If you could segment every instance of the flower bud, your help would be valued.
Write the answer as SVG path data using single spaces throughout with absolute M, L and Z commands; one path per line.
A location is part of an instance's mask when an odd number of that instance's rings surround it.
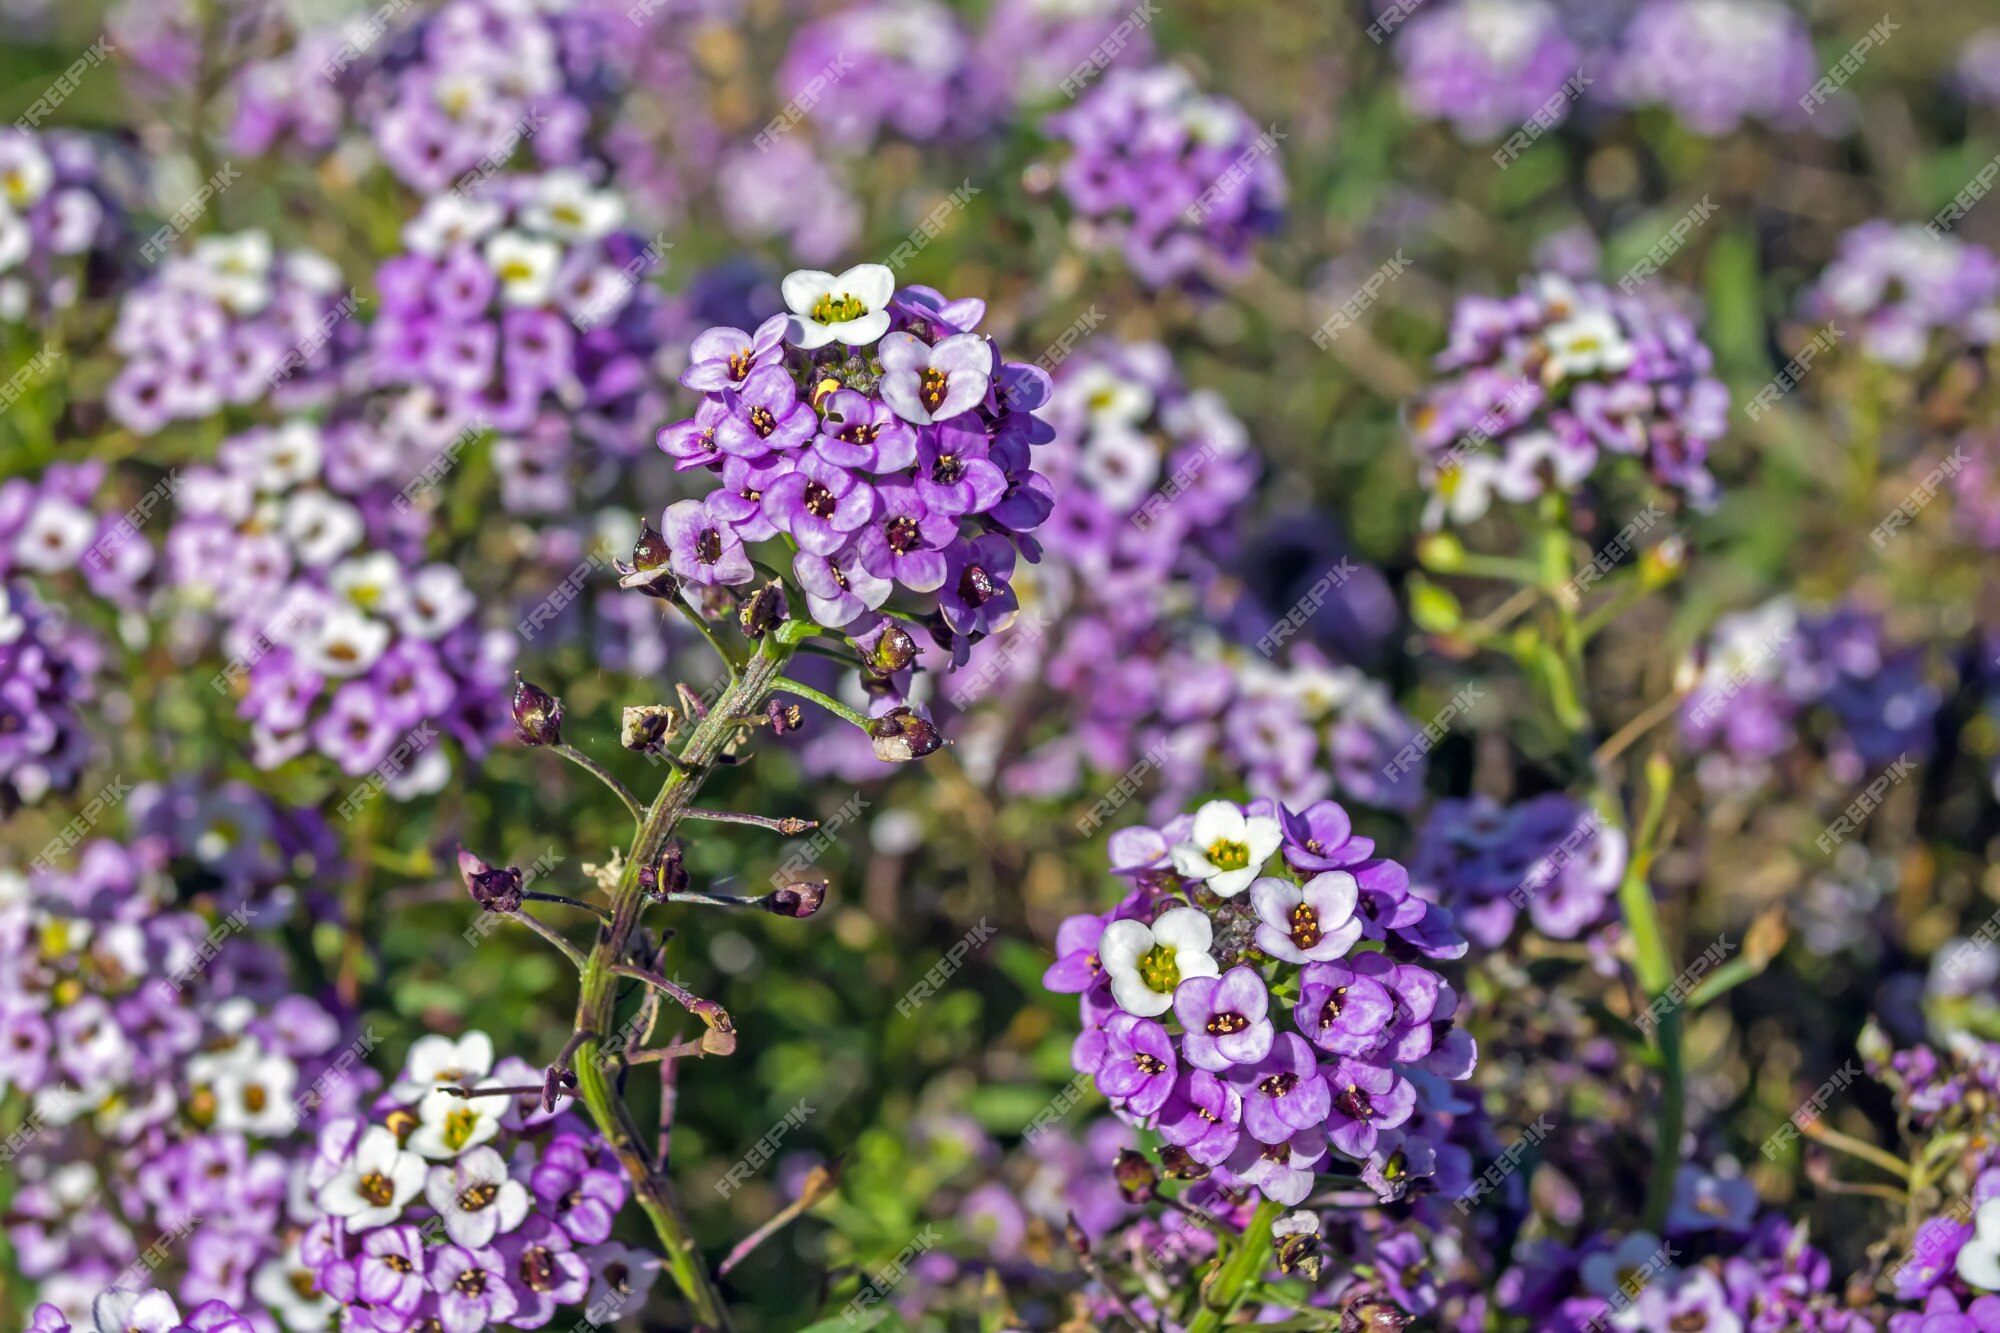
M 667 895 L 688 891 L 690 876 L 685 866 L 683 848 L 676 842 L 668 845 L 655 866 L 641 867 L 638 877 L 641 890 L 646 896 L 657 901 L 664 901 Z
M 762 899 L 762 906 L 772 914 L 794 918 L 804 918 L 814 915 L 823 905 L 827 888 L 826 881 L 799 881 L 775 890 Z
M 670 567 L 670 549 L 663 536 L 642 519 L 640 532 L 634 547 L 631 565 L 613 562 L 620 575 L 619 586 L 669 601 L 679 594 L 680 584 Z
M 765 712 L 775 735 L 783 735 L 800 729 L 803 721 L 803 710 L 801 705 L 795 702 L 786 703 L 774 698 L 767 703 Z
M 484 911 L 510 913 L 521 908 L 524 877 L 522 871 L 515 867 L 493 868 L 468 850 L 460 849 L 457 860 L 461 874 L 473 899 Z
M 1187 1180 L 1198 1180 L 1207 1178 L 1211 1173 L 1209 1167 L 1193 1159 L 1182 1146 L 1166 1144 L 1160 1148 L 1159 1155 L 1163 1174 L 1172 1179 Z
M 1128 1148 L 1119 1151 L 1113 1165 L 1113 1175 L 1127 1203 L 1137 1205 L 1150 1201 L 1154 1196 L 1159 1177 L 1150 1161 L 1141 1153 Z
M 850 636 L 849 641 L 855 648 L 867 673 L 864 677 L 864 684 L 870 683 L 870 677 L 886 678 L 909 667 L 917 657 L 917 646 L 911 636 L 892 618 L 883 615 L 866 633 Z
M 563 706 L 554 696 L 521 678 L 517 672 L 517 686 L 512 703 L 512 715 L 518 738 L 524 744 L 533 746 L 561 744 L 560 726 Z
M 899 763 L 922 758 L 936 751 L 942 744 L 942 737 L 935 725 L 906 706 L 899 706 L 870 724 L 869 733 L 876 757 L 884 762 Z
M 640 752 L 652 751 L 671 737 L 678 728 L 679 714 L 672 707 L 661 705 L 626 706 L 621 713 L 621 745 L 625 748 Z
M 1272 1238 L 1275 1259 L 1280 1272 L 1289 1275 L 1295 1272 L 1302 1272 L 1312 1281 L 1317 1281 L 1321 1265 L 1320 1250 L 1320 1223 L 1317 1216 L 1301 1209 L 1280 1219 L 1273 1225 Z
M 752 594 L 743 604 L 739 612 L 739 623 L 746 638 L 758 640 L 788 618 L 788 604 L 782 585 L 773 580 Z
M 1411 1317 L 1405 1314 L 1395 1305 L 1374 1292 L 1366 1292 L 1343 1309 L 1340 1325 L 1341 1333 L 1400 1333 L 1411 1321 Z

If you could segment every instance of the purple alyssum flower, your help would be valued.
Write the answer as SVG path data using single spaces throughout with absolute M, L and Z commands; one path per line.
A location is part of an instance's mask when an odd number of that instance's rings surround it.
M 1182 1050 L 1186 1062 L 1200 1070 L 1216 1072 L 1261 1061 L 1270 1051 L 1276 1034 L 1268 1017 L 1269 993 L 1264 980 L 1250 967 L 1237 966 L 1218 977 L 1192 977 L 1183 981 L 1174 993 L 1174 1013 L 1185 1029 Z

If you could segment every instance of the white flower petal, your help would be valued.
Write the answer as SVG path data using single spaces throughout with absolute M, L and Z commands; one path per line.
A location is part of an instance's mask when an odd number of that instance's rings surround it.
M 1134 969 L 1112 973 L 1111 987 L 1114 998 L 1121 1008 L 1141 1017 L 1156 1017 L 1171 1007 L 1173 997 L 1153 990 L 1140 979 Z
M 1156 919 L 1151 931 L 1153 940 L 1181 952 L 1190 951 L 1206 953 L 1212 943 L 1212 924 L 1208 916 L 1199 910 L 1181 908 L 1166 912 Z M 1104 957 L 1100 939 L 1100 959 Z M 1111 933 L 1107 927 L 1106 938 Z
M 1207 887 L 1221 897 L 1234 897 L 1250 886 L 1259 875 L 1261 866 L 1254 864 L 1240 870 L 1223 872 L 1207 880 Z
M 1229 801 L 1212 801 L 1204 804 L 1197 812 L 1188 839 L 1204 851 L 1219 841 L 1244 842 L 1246 819 L 1241 809 Z
M 886 310 L 877 310 L 867 315 L 831 326 L 833 336 L 844 344 L 855 346 L 873 343 L 888 331 L 890 316 Z
M 1980 1240 L 1974 1240 L 1962 1248 L 1957 1255 L 1956 1268 L 1959 1277 L 1975 1288 L 1985 1291 L 2000 1291 L 2000 1250 Z
M 792 344 L 805 350 L 814 350 L 832 341 L 836 335 L 836 327 L 819 323 L 795 314 L 788 318 L 786 338 Z
M 816 302 L 832 288 L 834 281 L 833 274 L 817 270 L 797 270 L 788 274 L 781 282 L 781 294 L 789 310 L 799 315 L 808 315 Z
M 1278 820 L 1267 817 L 1254 817 L 1246 819 L 1245 840 L 1249 846 L 1252 866 L 1260 867 L 1277 851 L 1283 840 L 1282 829 Z
M 882 311 L 890 302 L 895 292 L 895 277 L 893 271 L 885 265 L 871 263 L 854 266 L 841 274 L 829 284 L 832 290 L 850 294 L 861 300 L 870 312 Z
M 1132 967 L 1140 956 L 1152 947 L 1154 941 L 1153 932 L 1143 922 L 1122 918 L 1107 925 L 1099 940 L 1098 951 L 1100 963 L 1107 969 Z

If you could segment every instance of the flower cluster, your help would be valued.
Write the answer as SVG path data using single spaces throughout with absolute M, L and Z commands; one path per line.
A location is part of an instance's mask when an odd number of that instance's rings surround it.
M 330 261 L 312 250 L 275 251 L 265 231 L 199 238 L 188 254 L 165 256 L 156 276 L 124 296 L 110 344 L 126 360 L 105 396 L 111 414 L 131 431 L 150 436 L 177 420 L 199 420 L 220 415 L 226 407 L 248 407 L 267 398 L 284 411 L 321 404 L 342 387 L 363 335 L 356 319 L 361 302 Z
M 525 147 L 545 166 L 569 166 L 580 162 L 591 119 L 591 91 L 603 44 L 629 38 L 630 23 L 610 6 L 525 7 L 480 0 L 450 0 L 397 36 L 365 45 L 361 67 L 334 71 L 361 85 L 355 96 L 356 115 L 370 127 L 381 159 L 402 182 L 427 196 L 480 180 Z M 327 58 L 337 66 L 350 57 L 338 49 Z M 326 75 L 317 69 L 307 81 L 324 83 Z M 367 25 L 358 18 L 347 26 L 350 31 Z
M 1595 812 L 1560 794 L 1546 794 L 1509 807 L 1484 796 L 1438 801 L 1425 824 L 1410 871 L 1416 892 L 1451 909 L 1454 924 L 1483 949 L 1504 946 L 1523 910 L 1539 933 L 1557 939 L 1573 939 L 1601 923 L 1625 868 L 1626 840 L 1620 831 L 1603 825 Z
M 1574 1248 L 1549 1238 L 1517 1247 L 1515 1264 L 1498 1283 L 1499 1305 L 1537 1333 L 1569 1333 L 1584 1328 L 1682 1329 L 1721 1333 L 1784 1329 L 1823 1333 L 1861 1333 L 1877 1327 L 1864 1312 L 1848 1308 L 1824 1253 L 1807 1243 L 1804 1227 L 1773 1214 L 1757 1219 L 1755 1189 L 1742 1177 L 1718 1177 L 1691 1167 L 1683 1169 L 1664 1238 L 1644 1231 L 1592 1235 Z M 1709 1251 L 1699 1262 L 1686 1262 L 1698 1249 Z
M 948 302 L 928 287 L 896 288 L 885 265 L 860 265 L 841 274 L 795 271 L 782 284 L 790 314 L 771 317 L 753 332 L 715 327 L 696 338 L 682 383 L 705 394 L 696 416 L 661 429 L 658 442 L 682 470 L 707 468 L 721 483 L 701 499 L 676 502 L 663 514 L 664 562 L 683 584 L 707 588 L 748 583 L 756 576 L 748 547 L 784 535 L 794 549 L 792 571 L 813 621 L 830 628 L 851 627 L 885 606 L 897 587 L 936 595 L 944 632 L 966 642 L 1010 625 L 1019 606 L 1011 581 L 1018 552 L 1038 553 L 1026 534 L 1048 518 L 1049 485 L 1031 466 L 1030 447 L 1048 439 L 1048 426 L 1031 414 L 1050 394 L 1049 376 L 1034 366 L 1002 362 L 991 341 L 975 332 L 986 306 L 975 298 Z
M 1058 93 L 1072 97 L 1099 74 L 1107 52 L 1133 65 L 1147 64 L 1154 52 L 1149 29 L 1134 20 L 1135 6 L 1124 0 L 1001 0 L 990 8 L 977 43 L 976 68 L 1002 74 L 1015 101 L 1029 105 L 1053 99 Z
M 1757 118 L 1780 126 L 1803 122 L 1799 95 L 1813 83 L 1819 67 L 1804 20 L 1781 0 L 1649 0 L 1628 22 L 1611 84 L 1616 96 L 1631 105 L 1666 104 L 1693 132 L 1712 137 L 1727 135 L 1744 119 Z
M 402 1068 L 365 1114 L 326 1121 L 305 1184 L 322 1215 L 300 1242 L 319 1328 L 329 1316 L 386 1333 L 431 1328 L 467 1333 L 493 1326 L 536 1328 L 549 1324 L 561 1307 L 589 1303 L 594 1323 L 642 1302 L 658 1275 L 659 1259 L 611 1240 L 612 1225 L 628 1194 L 627 1180 L 605 1147 L 568 1112 L 566 1096 L 543 1101 L 540 1072 L 514 1056 L 495 1061 L 491 1039 L 476 1030 L 456 1040 L 431 1034 L 414 1043 Z M 527 1094 L 456 1095 L 447 1089 L 483 1090 L 527 1086 Z
M 1403 70 L 1402 96 L 1410 111 L 1426 119 L 1450 119 L 1461 138 L 1487 141 L 1522 125 L 1539 112 L 1576 72 L 1581 57 L 1556 8 L 1542 0 L 1463 0 L 1450 6 L 1427 6 L 1402 26 L 1395 51 Z
M 986 67 L 974 62 L 971 42 L 953 11 L 933 0 L 868 0 L 799 27 L 776 74 L 775 85 L 810 107 L 812 132 L 847 153 L 867 150 L 887 131 L 916 142 L 968 137 L 985 126 L 989 100 Z
M 92 697 L 99 649 L 88 635 L 72 626 L 60 608 L 42 602 L 26 584 L 0 581 L 0 814 L 74 788 L 91 756 L 91 743 L 78 709 Z
M 1512 298 L 1465 297 L 1454 308 L 1447 346 L 1434 363 L 1450 377 L 1428 389 L 1410 414 L 1409 427 L 1431 498 L 1426 524 L 1469 523 L 1484 514 L 1495 496 L 1517 504 L 1536 498 L 1549 486 L 1573 492 L 1593 475 L 1605 455 L 1628 455 L 1642 462 L 1649 478 L 1698 509 L 1713 502 L 1717 488 L 1705 465 L 1709 445 L 1724 434 L 1730 394 L 1711 373 L 1712 358 L 1689 317 L 1650 292 L 1622 296 L 1598 285 L 1540 274 Z
M 1423 1099 L 1411 1071 L 1447 1080 L 1469 1077 L 1477 1057 L 1470 1035 L 1453 1023 L 1457 993 L 1425 963 L 1466 952 L 1448 913 L 1412 894 L 1402 866 L 1375 856 L 1372 840 L 1355 836 L 1344 809 L 1326 800 L 1298 812 L 1267 802 L 1212 801 L 1162 827 L 1122 829 L 1110 842 L 1111 867 L 1133 887 L 1111 913 L 1070 917 L 1062 926 L 1046 986 L 1082 996 L 1085 1027 L 1072 1052 L 1077 1070 L 1090 1074 L 1122 1119 L 1159 1131 L 1167 1174 L 1254 1190 L 1287 1207 L 1302 1202 L 1333 1151 L 1347 1159 L 1383 1200 L 1423 1191 L 1436 1168 L 1436 1146 L 1408 1128 Z M 1278 1020 L 1289 1000 L 1293 1027 L 1281 1031 Z
M 1253 242 L 1276 229 L 1287 196 L 1275 132 L 1262 130 L 1234 101 L 1200 92 L 1187 72 L 1173 65 L 1142 70 L 1114 67 L 1075 106 L 1049 117 L 1047 131 L 1072 149 L 1060 170 L 1060 185 L 1097 247 L 1121 249 L 1132 272 L 1150 288 L 1199 282 L 1211 267 L 1237 272 L 1247 265 Z
M 1800 740 L 1803 724 L 1815 717 L 1826 723 L 1813 729 L 1832 773 L 1848 784 L 1902 756 L 1920 761 L 1933 750 L 1933 720 L 1943 700 L 1928 678 L 1928 655 L 1921 645 L 1892 645 L 1879 616 L 1852 606 L 1805 614 L 1787 597 L 1753 610 L 1719 618 L 1698 677 L 1682 704 L 1680 717 L 1684 741 L 1704 755 L 1700 773 L 1706 785 L 1746 786 L 1762 781 L 1770 761 L 1790 751 Z
M 122 230 L 122 213 L 107 187 L 105 150 L 91 138 L 70 132 L 40 133 L 19 128 L 0 130 L 0 322 L 13 322 L 73 306 L 84 293 L 92 260 L 107 261 Z
M 151 566 L 151 548 L 115 518 L 97 513 L 103 464 L 52 464 L 36 482 L 17 476 L 0 483 L 0 811 L 38 801 L 49 792 L 70 790 L 92 752 L 77 706 L 91 698 L 104 650 L 93 635 L 73 621 L 68 605 L 37 589 L 48 581 L 80 573 L 95 594 L 125 606 L 135 599 L 135 584 Z
M 600 449 L 630 455 L 665 410 L 665 391 L 649 363 L 661 332 L 662 304 L 647 280 L 665 261 L 663 242 L 648 242 L 624 227 L 625 204 L 617 194 L 595 187 L 578 171 L 560 170 L 529 177 L 495 176 L 472 191 L 434 196 L 403 230 L 405 252 L 385 262 L 378 275 L 383 310 L 370 329 L 374 376 L 380 386 L 411 386 L 426 411 L 451 420 L 453 431 L 477 421 L 501 433 L 502 475 L 555 473 L 572 433 Z M 516 486 L 511 497 L 520 507 L 556 508 L 567 499 Z
M 219 917 L 174 905 L 194 884 L 169 881 L 165 868 L 190 848 L 151 834 L 126 845 L 100 838 L 53 856 L 26 876 L 0 871 L 0 946 L 15 963 L 0 982 L 0 1091 L 20 1094 L 28 1116 L 5 1150 L 20 1178 L 7 1215 L 8 1238 L 23 1270 L 61 1319 L 87 1327 L 109 1289 L 159 1286 L 170 1264 L 182 1304 L 219 1301 L 282 1311 L 292 1287 L 285 1261 L 289 1237 L 310 1218 L 297 1213 L 292 1185 L 314 1117 L 351 1104 L 368 1088 L 363 1049 L 334 1012 L 307 996 L 287 992 L 285 959 L 249 932 L 271 924 L 272 879 L 246 874 L 239 906 Z M 142 787 L 131 800 L 155 809 L 161 793 Z M 173 1329 L 179 1319 L 107 1326 Z M 246 801 L 240 813 L 254 821 L 261 807 Z
M 448 733 L 476 757 L 505 727 L 504 693 L 514 640 L 503 632 L 481 633 L 474 616 L 474 598 L 454 565 L 421 561 L 422 511 L 400 506 L 388 480 L 412 464 L 409 436 L 351 421 L 327 430 L 301 420 L 232 437 L 221 445 L 214 465 L 188 469 L 179 492 L 177 519 L 167 538 L 166 561 L 177 596 L 224 619 L 222 646 L 230 661 L 213 683 L 236 697 L 238 714 L 251 723 L 254 762 L 270 768 L 312 749 L 358 775 L 403 752 L 387 788 L 398 797 L 437 789 L 451 770 L 438 738 Z
M 1900 370 L 1922 365 L 1932 349 L 1934 336 L 1944 332 L 1960 343 L 1982 348 L 2000 339 L 2000 260 L 1986 247 L 1915 224 L 1898 224 L 1877 218 L 1843 234 L 1836 255 L 1801 300 L 1807 318 L 1835 323 L 1846 336 L 1859 332 L 1860 347 L 1870 359 Z

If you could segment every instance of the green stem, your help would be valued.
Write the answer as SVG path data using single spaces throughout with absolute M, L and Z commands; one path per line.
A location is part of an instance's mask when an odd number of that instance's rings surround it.
M 731 718 L 756 712 L 770 696 L 794 650 L 794 637 L 781 631 L 767 635 L 742 671 L 734 676 L 713 708 L 694 728 L 640 826 L 612 898 L 612 922 L 600 932 L 583 969 L 576 1021 L 577 1030 L 591 1034 L 579 1047 L 574 1062 L 579 1094 L 599 1129 L 632 1180 L 638 1200 L 663 1245 L 665 1262 L 701 1327 L 727 1333 L 733 1326 L 724 1302 L 694 1240 L 669 1177 L 655 1166 L 641 1143 L 639 1127 L 613 1085 L 612 1066 L 600 1042 L 614 1032 L 618 969 L 628 955 L 644 905 L 639 870 L 656 863 L 701 787 L 710 765 L 739 727 Z
M 1260 1203 L 1241 1239 L 1222 1262 L 1199 1311 L 1188 1327 L 1190 1333 L 1217 1333 L 1273 1263 L 1271 1246 L 1272 1228 L 1283 1207 L 1267 1198 Z
M 1656 759 L 1645 770 L 1649 802 L 1637 833 L 1628 842 L 1628 865 L 1617 892 L 1621 914 L 1633 945 L 1635 974 L 1648 1005 L 1669 993 L 1677 974 L 1648 877 L 1662 820 L 1672 771 Z M 1549 662 L 1550 703 L 1571 738 L 1598 811 L 1609 827 L 1627 829 L 1624 802 L 1605 765 L 1593 754 L 1591 721 L 1581 693 L 1585 677 L 1584 640 L 1573 606 L 1552 594 L 1559 655 Z M 1681 1140 L 1686 1122 L 1686 1074 L 1683 1050 L 1684 1013 L 1680 1003 L 1669 1005 L 1653 1031 L 1662 1083 L 1656 1109 L 1656 1147 L 1646 1198 L 1643 1227 L 1657 1235 L 1663 1230 L 1679 1170 Z M 1571 539 L 1566 499 L 1552 492 L 1541 505 L 1538 543 L 1546 584 L 1553 592 L 1567 577 Z
M 559 741 L 550 748 L 596 777 L 618 797 L 632 815 L 636 823 L 644 823 L 646 812 L 637 799 L 624 784 L 594 759 L 575 747 Z
M 776 692 L 794 694 L 818 706 L 867 732 L 871 721 L 857 711 L 816 689 L 786 678 L 777 681 Z

